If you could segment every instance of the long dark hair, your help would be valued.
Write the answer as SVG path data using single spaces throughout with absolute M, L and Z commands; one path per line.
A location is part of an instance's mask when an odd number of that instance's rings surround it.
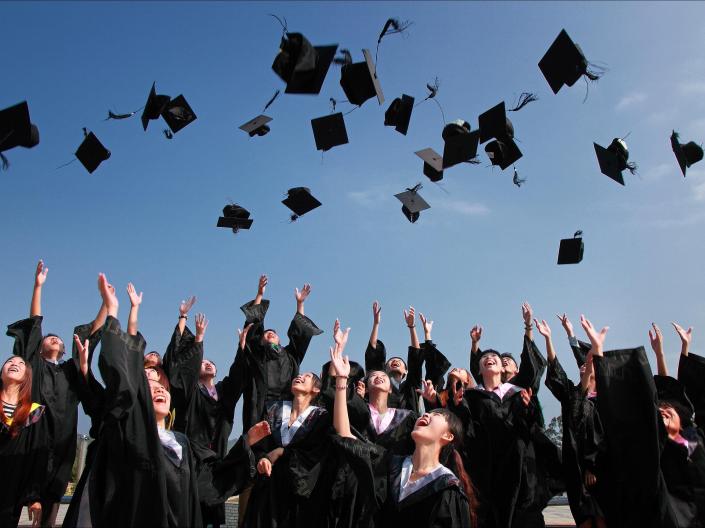
M 25 362 L 25 376 L 19 387 L 17 405 L 13 414 L 11 425 L 9 427 L 9 433 L 11 438 L 15 438 L 24 426 L 30 413 L 32 405 L 32 398 L 31 394 L 33 377 L 31 365 Z M 2 406 L 0 406 L 0 419 L 7 423 L 8 418 L 5 414 Z M 3 363 L 3 370 L 6 363 L 14 358 L 10 358 Z M 3 387 L 2 379 L 0 377 L 0 391 Z
M 463 444 L 464 429 L 461 420 L 453 413 L 445 408 L 438 408 L 429 412 L 438 414 L 443 416 L 448 424 L 449 431 L 453 434 L 453 441 L 447 444 L 441 449 L 440 457 L 440 462 L 451 470 L 459 480 L 463 490 L 468 500 L 469 515 L 471 520 L 471 526 L 476 526 L 476 514 L 478 503 L 475 487 L 466 471 L 461 457 L 459 451 Z

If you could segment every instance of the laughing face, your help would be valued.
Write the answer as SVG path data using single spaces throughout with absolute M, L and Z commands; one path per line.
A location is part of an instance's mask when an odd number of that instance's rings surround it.
M 266 330 L 262 337 L 262 342 L 273 345 L 280 345 L 280 339 L 277 333 L 273 330 Z
M 169 414 L 171 401 L 170 394 L 162 384 L 150 378 L 149 383 L 154 409 L 157 420 L 162 420 Z
M 392 392 L 390 378 L 385 372 L 381 371 L 372 371 L 368 374 L 367 381 L 367 390 L 370 392 L 376 391 L 380 391 L 390 393 Z
M 161 366 L 162 363 L 160 354 L 157 352 L 150 352 L 144 356 L 144 360 L 145 366 Z
M 6 361 L 2 369 L 2 379 L 3 385 L 10 383 L 20 383 L 25 379 L 26 371 L 26 365 L 24 360 L 18 356 L 15 356 Z
M 659 412 L 669 435 L 673 435 L 678 434 L 681 430 L 681 422 L 680 417 L 676 411 L 672 406 L 665 404 L 661 404 L 659 407 Z
M 205 359 L 202 361 L 200 373 L 200 377 L 212 377 L 210 378 L 216 377 L 217 369 L 214 363 L 209 360 Z
M 43 339 L 42 346 L 42 353 L 43 357 L 54 360 L 56 360 L 62 356 L 65 350 L 64 344 L 62 340 L 58 336 L 52 335 L 48 335 Z
M 439 442 L 444 445 L 453 441 L 454 436 L 450 431 L 448 421 L 441 413 L 433 412 L 423 414 L 416 422 L 415 426 L 411 434 L 412 438 L 417 445 L 422 444 L 429 444 Z
M 307 372 L 298 375 L 292 380 L 291 389 L 292 394 L 314 394 L 320 392 L 320 381 L 312 372 Z
M 500 374 L 504 372 L 504 368 L 500 356 L 497 354 L 491 353 L 487 353 L 481 358 L 480 365 L 480 369 L 481 373 Z
M 402 359 L 397 357 L 392 357 L 387 363 L 387 368 L 390 373 L 397 374 L 401 376 L 406 375 L 407 371 L 406 365 Z
M 451 382 L 459 381 L 463 386 L 469 385 L 470 381 L 470 376 L 469 372 L 465 369 L 456 367 L 451 369 L 448 375 Z

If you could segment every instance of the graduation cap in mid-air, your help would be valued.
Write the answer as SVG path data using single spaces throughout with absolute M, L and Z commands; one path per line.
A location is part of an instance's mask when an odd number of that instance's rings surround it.
M 582 240 L 582 231 L 575 231 L 574 238 L 562 239 L 560 242 L 557 264 L 561 265 L 566 264 L 576 264 L 582 261 L 584 250 L 584 244 Z
M 266 124 L 272 121 L 272 118 L 265 115 L 260 115 L 242 125 L 238 128 L 248 133 L 250 137 L 259 136 L 263 136 L 270 132 L 270 127 Z
M 338 45 L 314 46 L 300 33 L 292 33 L 286 32 L 280 43 L 280 49 L 272 65 L 273 70 L 286 84 L 285 93 L 296 94 L 319 94 L 331 63 L 334 58 Z
M 493 166 L 499 166 L 503 171 L 520 159 L 523 155 L 513 139 L 507 138 L 496 139 L 485 145 L 485 150 Z
M 403 94 L 401 98 L 396 98 L 394 99 L 385 113 L 384 124 L 386 126 L 394 126 L 396 131 L 404 135 L 407 134 L 415 99 L 411 96 Z
M 342 66 L 340 83 L 349 103 L 360 106 L 369 99 L 376 96 L 380 105 L 384 103 L 384 97 L 378 77 L 373 59 L 369 50 L 363 48 L 364 62 L 346 64 Z
M 287 197 L 281 202 L 286 206 L 294 213 L 291 216 L 291 221 L 295 221 L 300 217 L 318 207 L 322 205 L 320 201 L 315 198 L 311 193 L 310 189 L 305 187 L 296 187 L 288 190 Z
M 169 127 L 171 132 L 175 134 L 197 119 L 196 115 L 182 94 L 167 103 L 163 109 L 161 115 Z
M 412 188 L 408 188 L 403 192 L 394 196 L 402 202 L 402 212 L 409 222 L 414 223 L 418 220 L 421 211 L 431 208 L 430 206 L 417 192 L 423 187 L 420 183 Z
M 156 82 L 154 82 L 149 93 L 147 101 L 145 104 L 141 117 L 141 121 L 144 129 L 146 132 L 149 120 L 155 120 L 159 118 L 166 106 L 171 100 L 170 96 L 156 93 Z
M 111 152 L 105 148 L 93 132 L 88 132 L 84 127 L 84 139 L 75 153 L 75 157 L 79 160 L 89 173 L 93 173 L 99 166 L 103 162 L 110 158 Z
M 614 138 L 606 149 L 594 142 L 594 147 L 601 172 L 623 186 L 624 180 L 622 174 L 622 170 L 629 170 L 632 174 L 636 174 L 637 164 L 628 161 L 629 157 L 629 152 L 626 144 L 623 139 L 618 138 Z
M 464 162 L 470 162 L 476 157 L 480 134 L 478 130 L 472 132 L 469 122 L 462 120 L 457 120 L 446 125 L 442 132 L 442 137 L 444 141 L 444 149 L 442 161 L 443 170 Z
M 219 217 L 217 224 L 217 227 L 231 228 L 233 233 L 237 233 L 240 229 L 250 229 L 253 223 L 253 219 L 250 218 L 250 212 L 244 208 L 236 204 L 228 204 L 223 209 L 223 216 Z
M 557 94 L 563 85 L 571 87 L 583 76 L 594 81 L 599 79 L 600 75 L 590 69 L 589 64 L 580 47 L 572 41 L 566 31 L 562 29 L 558 36 L 551 45 L 538 64 L 540 69 L 554 93 Z
M 349 143 L 344 120 L 342 112 L 332 114 L 310 120 L 312 127 L 317 150 L 326 151 L 334 147 Z
M 32 148 L 39 143 L 39 131 L 36 125 L 31 123 L 28 105 L 26 101 L 17 104 L 0 111 L 0 157 L 3 169 L 7 169 L 10 164 L 2 152 L 9 150 L 18 146 L 26 148 Z
M 670 139 L 672 148 L 684 177 L 686 176 L 686 169 L 703 159 L 703 148 L 699 145 L 692 141 L 682 145 L 679 141 L 679 135 L 677 132 L 673 131 Z
M 513 164 L 524 155 L 520 151 L 514 140 L 514 128 L 511 120 L 507 117 L 507 113 L 505 103 L 501 102 L 480 115 L 478 119 L 479 123 L 479 127 L 480 143 L 485 143 L 486 141 L 493 140 L 485 146 L 485 150 L 493 166 L 498 166 L 503 170 Z
M 431 148 L 426 148 L 414 153 L 424 161 L 423 170 L 423 174 L 428 177 L 431 181 L 435 183 L 443 179 L 443 157 Z

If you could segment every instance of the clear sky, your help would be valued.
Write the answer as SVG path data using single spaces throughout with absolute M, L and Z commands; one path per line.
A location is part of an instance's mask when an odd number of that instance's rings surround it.
M 435 321 L 433 339 L 455 365 L 467 365 L 470 326 L 479 322 L 485 329 L 482 345 L 517 353 L 522 339 L 521 302 L 527 299 L 552 326 L 559 355 L 572 376 L 578 375 L 555 313 L 566 311 L 577 325 L 580 312 L 609 327 L 608 347 L 648 345 L 647 330 L 653 320 L 664 329 L 669 364 L 675 373 L 679 340 L 668 324 L 672 319 L 695 327 L 694 351 L 700 350 L 705 323 L 704 281 L 705 161 L 682 177 L 670 148 L 669 133 L 675 127 L 684 141 L 705 142 L 705 3 L 689 2 L 304 3 L 186 2 L 1 2 L 0 43 L 4 49 L 0 109 L 26 99 L 42 137 L 39 147 L 6 152 L 12 165 L 2 177 L 0 224 L 4 250 L 0 265 L 0 325 L 27 316 L 36 260 L 43 257 L 50 270 L 44 294 L 45 329 L 69 339 L 73 325 L 91 320 L 100 303 L 95 284 L 97 272 L 105 272 L 121 293 L 121 318 L 125 324 L 129 303 L 124 291 L 129 280 L 144 294 L 139 325 L 151 348 L 164 351 L 176 320 L 179 301 L 192 293 L 200 298 L 194 310 L 207 313 L 206 351 L 224 373 L 234 355 L 237 330 L 243 319 L 238 307 L 255 295 L 259 273 L 269 274 L 270 325 L 284 332 L 295 309 L 293 289 L 309 281 L 314 288 L 305 310 L 327 333 L 314 339 L 302 368 L 317 371 L 326 359 L 335 317 L 352 328 L 349 355 L 360 362 L 370 330 L 372 300 L 383 304 L 381 336 L 392 353 L 404 354 L 409 341 L 401 310 L 411 304 Z M 286 16 L 290 30 L 304 33 L 314 44 L 339 43 L 361 61 L 361 48 L 374 48 L 384 21 L 391 16 L 415 22 L 406 36 L 388 36 L 381 45 L 378 72 L 387 102 L 381 107 L 372 99 L 345 118 L 350 143 L 322 154 L 316 151 L 309 119 L 330 113 L 328 97 L 343 99 L 339 69 L 332 66 L 319 97 L 282 95 L 266 113 L 274 118 L 269 136 L 250 138 L 236 127 L 258 114 L 282 81 L 270 70 L 282 29 L 268 13 Z M 541 99 L 512 116 L 523 157 L 516 166 L 526 183 L 519 189 L 511 184 L 512 171 L 492 170 L 482 150 L 482 165 L 463 165 L 446 171 L 442 189 L 426 180 L 414 151 L 431 146 L 442 153 L 441 114 L 431 101 L 414 109 L 407 137 L 383 126 L 384 110 L 401 92 L 423 99 L 426 84 L 437 76 L 442 83 L 438 97 L 448 120 L 464 118 L 475 128 L 478 114 L 505 99 L 510 105 L 522 91 L 536 92 Z M 586 94 L 582 81 L 553 95 L 536 64 L 563 27 L 591 60 L 610 69 Z M 154 80 L 160 94 L 184 94 L 199 118 L 169 141 L 162 136 L 163 122 L 152 122 L 146 134 L 138 119 L 102 122 L 108 111 L 127 112 L 141 107 Z M 625 173 L 626 188 L 600 174 L 591 142 L 604 144 L 629 134 L 630 159 L 639 163 L 639 177 Z M 59 170 L 80 144 L 84 125 L 95 132 L 113 155 L 91 176 L 77 162 Z M 291 225 L 282 200 L 288 187 L 307 186 L 324 205 Z M 413 226 L 403 216 L 393 195 L 419 182 L 431 207 Z M 237 234 L 214 227 L 222 207 L 231 199 L 251 210 L 253 229 Z M 558 242 L 583 229 L 586 258 L 577 266 L 556 266 Z M 548 419 L 560 411 L 546 388 L 540 392 Z M 4 355 L 11 352 L 10 338 L 4 338 Z

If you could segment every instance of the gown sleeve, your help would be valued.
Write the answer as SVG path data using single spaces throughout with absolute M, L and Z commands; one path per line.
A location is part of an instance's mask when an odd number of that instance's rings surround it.
M 40 349 L 43 338 L 42 327 L 43 316 L 31 316 L 33 317 L 18 321 L 8 326 L 6 334 L 14 339 L 13 350 L 13 354 L 21 357 L 31 364 L 34 369 L 40 358 Z
M 470 370 L 471 374 L 475 380 L 476 384 L 482 384 L 483 381 L 480 372 L 480 356 L 482 351 L 478 348 L 477 352 L 470 354 Z
M 368 374 L 371 371 L 384 371 L 386 362 L 386 348 L 384 344 L 381 340 L 377 340 L 376 347 L 373 348 L 368 341 L 365 353 L 365 370 Z
M 198 387 L 199 378 L 203 356 L 203 342 L 196 342 L 194 334 L 186 327 L 181 335 L 177 326 L 174 331 L 163 360 L 163 367 L 168 376 L 171 387 L 172 408 L 176 409 L 177 430 L 184 429 L 185 414 Z
M 253 324 L 252 328 L 248 331 L 247 338 L 247 342 L 258 344 L 260 341 L 264 332 L 264 321 L 269 307 L 270 301 L 264 298 L 259 305 L 255 305 L 253 300 L 240 307 L 246 317 L 243 329 L 250 324 Z
M 312 337 L 316 335 L 320 335 L 323 331 L 319 329 L 313 321 L 307 317 L 302 315 L 297 312 L 294 317 L 287 332 L 289 340 L 289 344 L 285 347 L 289 354 L 294 358 L 298 365 L 302 363 Z
M 443 493 L 434 518 L 430 526 L 433 528 L 447 528 L 464 527 L 473 528 L 471 521 L 468 500 L 458 488 L 447 488 Z
M 541 354 L 533 340 L 525 336 L 524 338 L 518 374 L 511 380 L 511 383 L 520 387 L 527 389 L 531 388 L 535 395 L 538 391 L 541 377 L 546 367 L 546 361 Z
M 243 394 L 244 384 L 243 376 L 245 371 L 244 366 L 245 361 L 244 356 L 244 351 L 238 347 L 235 359 L 231 365 L 228 374 L 218 385 L 218 396 L 225 415 L 231 421 L 232 421 L 237 403 Z
M 75 327 L 73 332 L 79 339 L 82 343 L 89 339 L 88 364 L 88 369 L 87 378 L 83 378 L 78 367 L 78 394 L 85 413 L 91 420 L 91 436 L 95 439 L 100 426 L 100 415 L 102 411 L 104 402 L 105 389 L 97 379 L 92 369 L 93 358 L 97 347 L 100 342 L 102 335 L 102 327 L 91 334 L 90 332 L 92 328 L 93 322 L 85 324 L 79 325 Z M 72 344 L 72 356 L 75 363 L 80 366 L 78 349 L 74 341 Z
M 695 420 L 698 427 L 705 431 L 705 358 L 696 354 L 690 353 L 686 356 L 682 355 L 680 357 L 678 371 L 678 379 L 684 387 L 687 395 L 691 401 L 695 410 Z
M 451 364 L 446 357 L 436 346 L 432 341 L 427 341 L 422 344 L 423 356 L 426 368 L 426 374 L 425 379 L 430 380 L 437 389 L 443 386 L 444 377 L 450 368 Z
M 389 454 L 385 448 L 370 442 L 333 435 L 332 439 L 334 447 L 344 458 L 351 468 L 358 481 L 358 488 L 364 495 L 364 500 L 376 510 L 382 507 L 387 498 L 387 478 Z
M 256 476 L 256 462 L 254 454 L 246 439 L 244 434 L 236 442 L 224 458 L 206 465 L 199 473 L 199 490 L 201 494 L 199 500 L 203 503 L 213 506 L 224 503 L 229 497 L 239 494 Z
M 567 376 L 557 357 L 552 361 L 548 361 L 548 368 L 545 383 L 549 390 L 559 402 L 563 403 L 566 402 L 574 386 Z

